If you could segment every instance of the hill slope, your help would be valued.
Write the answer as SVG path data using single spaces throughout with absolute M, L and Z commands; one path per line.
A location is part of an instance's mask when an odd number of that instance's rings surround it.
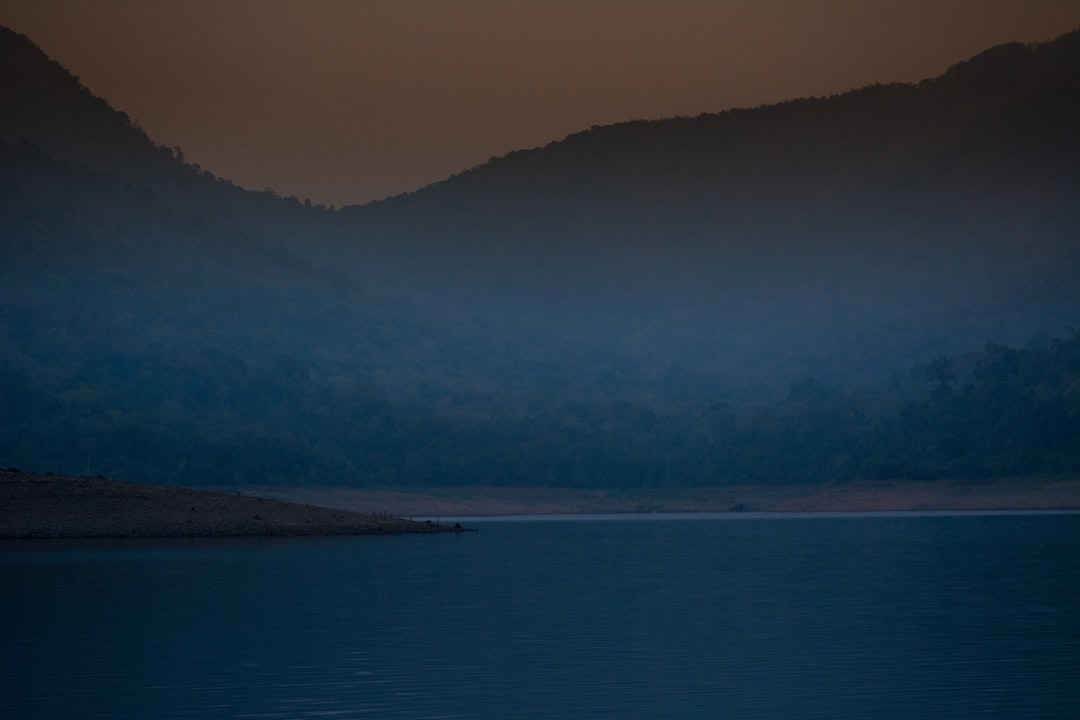
M 355 226 L 357 268 L 367 283 L 473 307 L 506 307 L 563 325 L 599 313 L 599 326 L 619 329 L 606 344 L 650 328 L 642 343 L 715 357 L 711 370 L 793 367 L 835 377 L 915 360 L 987 340 L 1022 343 L 1036 330 L 1059 334 L 1078 317 L 1080 297 L 1072 281 L 1080 267 L 1076 229 L 1080 223 L 1080 32 L 1044 45 L 997 47 L 918 85 L 875 86 L 836 96 L 690 118 L 638 122 L 595 128 L 542 148 L 510 154 L 436 185 L 377 204 L 346 209 L 342 216 Z
M 1080 314 L 1080 32 L 1043 45 L 998 47 L 919 85 L 881 86 L 750 110 L 594 128 L 543 148 L 511 154 L 410 195 L 334 212 L 231 186 L 155 143 L 22 36 L 0 28 L 0 214 L 0 401 L 3 405 L 0 464 L 173 483 L 353 483 L 610 485 L 695 483 L 1070 472 L 1075 466 L 1074 345 L 1066 330 Z M 1028 369 L 1021 380 L 970 386 L 984 408 L 1005 402 L 1013 422 L 1056 427 L 1000 452 L 952 429 L 969 417 L 964 392 L 944 403 L 931 359 L 994 343 L 1015 345 L 1044 336 L 1021 352 Z M 1001 356 L 985 350 L 976 363 L 984 377 L 1000 371 Z

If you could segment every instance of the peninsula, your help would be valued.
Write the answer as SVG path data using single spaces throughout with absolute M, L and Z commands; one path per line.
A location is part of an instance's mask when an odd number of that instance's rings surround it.
M 384 512 L 366 513 L 252 496 L 121 482 L 98 477 L 65 476 L 24 472 L 0 469 L 0 539 L 27 538 L 129 538 L 263 536 L 312 536 L 463 532 L 460 526 L 402 519 Z

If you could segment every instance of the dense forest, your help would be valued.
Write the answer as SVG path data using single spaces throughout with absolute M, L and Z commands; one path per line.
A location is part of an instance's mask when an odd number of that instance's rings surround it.
M 784 397 L 758 406 L 736 407 L 703 391 L 692 395 L 663 387 L 662 402 L 632 402 L 599 395 L 583 402 L 577 392 L 553 389 L 529 400 L 472 417 L 453 411 L 454 398 L 397 406 L 371 387 L 340 387 L 314 381 L 302 364 L 284 358 L 264 368 L 204 348 L 167 357 L 135 348 L 121 338 L 80 337 L 78 328 L 56 324 L 37 332 L 33 318 L 8 316 L 8 340 L 36 361 L 0 373 L 0 394 L 6 406 L 0 452 L 9 463 L 164 483 L 361 483 L 410 485 L 500 484 L 602 486 L 845 481 L 859 478 L 980 479 L 1033 474 L 1080 474 L 1080 332 L 1065 339 L 1041 340 L 1021 349 L 992 345 L 960 356 L 940 358 L 872 385 L 842 388 L 807 379 L 791 386 Z M 86 350 L 83 357 L 66 355 L 72 342 Z M 604 384 L 604 376 L 581 379 Z
M 1046 44 L 997 47 L 918 85 L 886 85 L 755 109 L 593 128 L 544 147 L 510 154 L 411 194 L 338 210 L 242 188 L 184 161 L 182 150 L 161 146 L 19 34 L 0 30 L 0 466 L 189 485 L 263 484 L 644 486 L 837 481 L 865 478 L 982 478 L 1080 471 L 1080 298 L 1080 31 Z

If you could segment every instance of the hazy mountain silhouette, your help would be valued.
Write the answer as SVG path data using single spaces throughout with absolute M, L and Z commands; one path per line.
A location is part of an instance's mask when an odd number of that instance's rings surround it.
M 1072 462 L 1055 447 L 1014 449 L 1006 459 L 942 449 L 935 412 L 962 422 L 965 405 L 924 398 L 932 371 L 893 375 L 977 346 L 1063 335 L 1080 313 L 1080 32 L 1046 44 L 997 47 L 918 85 L 889 85 L 759 108 L 594 128 L 541 148 L 508 154 L 417 192 L 337 212 L 239 188 L 183 161 L 181 152 L 161 146 L 17 33 L 0 28 L 0 397 L 9 408 L 0 436 L 0 461 L 39 470 L 94 470 L 154 481 L 671 483 L 866 475 L 1060 471 Z M 1011 418 L 1070 418 L 1074 340 L 1027 349 L 1024 383 L 1053 387 L 1054 415 L 1026 407 L 1021 393 L 977 386 L 981 407 L 1008 406 Z M 931 466 L 904 461 L 904 447 L 937 448 Z M 1000 353 L 986 352 L 981 378 L 1005 376 Z
M 307 234 L 301 229 L 318 221 L 322 208 L 309 208 L 293 197 L 283 201 L 271 191 L 249 192 L 194 165 L 184 162 L 182 151 L 153 142 L 126 114 L 110 107 L 24 36 L 0 26 L 0 90 L 3 94 L 3 110 L 0 114 L 0 140 L 9 145 L 26 143 L 37 147 L 55 161 L 103 175 L 108 181 L 146 191 L 175 214 L 192 216 L 241 233 L 257 234 L 261 244 L 289 247 L 297 243 L 296 237 Z
M 1076 238 L 1080 182 L 1080 32 L 1043 45 L 999 46 L 918 85 L 875 86 L 836 96 L 701 116 L 598 127 L 538 149 L 511 154 L 415 193 L 342 212 L 358 229 L 358 264 L 369 284 L 386 280 L 387 267 L 398 271 L 387 286 L 398 289 L 412 281 L 419 294 L 442 288 L 452 297 L 471 297 L 482 305 L 529 293 L 558 300 L 574 313 L 604 302 L 653 318 L 668 328 L 691 315 L 699 320 L 687 329 L 692 344 L 701 344 L 703 322 L 728 343 L 759 336 L 761 347 L 794 344 L 824 359 L 844 340 L 844 356 L 873 354 L 875 345 L 924 353 L 950 349 L 941 343 L 1025 339 L 1036 329 L 1057 333 L 1076 319 L 1080 296 L 1073 287 L 1080 259 Z

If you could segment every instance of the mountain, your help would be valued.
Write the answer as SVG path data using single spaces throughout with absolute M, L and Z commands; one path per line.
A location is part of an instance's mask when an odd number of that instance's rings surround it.
M 0 33 L 0 92 L 6 100 L 0 118 L 0 399 L 8 412 L 0 452 L 12 464 L 49 470 L 108 469 L 111 474 L 136 479 L 197 483 L 279 475 L 310 464 L 302 442 L 288 448 L 292 424 L 308 423 L 307 432 L 322 432 L 307 416 L 347 402 L 351 414 L 393 415 L 351 356 L 364 352 L 387 325 L 376 302 L 339 274 L 316 265 L 295 251 L 317 245 L 320 224 L 331 213 L 266 193 L 251 193 L 183 162 L 176 152 L 155 144 L 124 115 L 97 98 L 23 36 L 3 29 Z M 284 407 L 297 396 L 305 402 Z
M 120 186 L 130 186 L 153 198 L 174 214 L 198 219 L 234 232 L 258 236 L 260 244 L 277 246 L 294 253 L 306 227 L 318 224 L 326 209 L 302 204 L 295 198 L 281 199 L 271 191 L 249 192 L 194 165 L 184 162 L 182 150 L 155 143 L 125 113 L 115 110 L 61 66 L 47 57 L 29 38 L 0 26 L 0 89 L 3 93 L 4 108 L 0 115 L 0 140 L 11 147 L 26 144 L 37 147 L 53 161 L 95 173 Z
M 184 161 L 181 151 L 160 146 L 23 36 L 0 28 L 0 403 L 0 464 L 44 471 L 93 471 L 133 480 L 190 484 L 259 483 L 661 485 L 739 481 L 1075 471 L 1075 340 L 1067 332 L 1080 314 L 1080 132 L 1080 32 L 1044 44 L 999 46 L 918 85 L 885 85 L 751 109 L 593 128 L 547 146 L 509 154 L 414 193 L 335 211 L 240 188 Z M 979 443 L 955 428 L 970 419 L 967 396 L 1033 429 L 1019 445 Z M 1018 358 L 978 347 L 1026 344 Z M 942 367 L 966 367 L 942 387 Z
M 756 367 L 784 346 L 783 364 L 823 374 L 840 357 L 851 359 L 906 360 L 987 340 L 1023 342 L 1036 330 L 1056 333 L 1075 321 L 1079 307 L 1073 280 L 1080 260 L 1076 238 L 1080 184 L 1080 32 L 1044 44 L 997 47 L 918 85 L 872 86 L 831 98 L 812 98 L 747 110 L 594 128 L 545 147 L 508 155 L 409 195 L 341 213 L 357 229 L 356 267 L 373 269 L 364 282 L 471 301 L 480 306 L 504 305 L 510 295 L 516 313 L 554 299 L 563 313 L 579 315 L 605 304 L 631 314 L 631 326 L 687 327 L 680 337 L 657 336 L 656 344 L 674 342 L 719 357 L 715 367 Z M 834 376 L 868 369 L 846 362 Z M 749 343 L 752 352 L 725 352 L 724 348 Z

